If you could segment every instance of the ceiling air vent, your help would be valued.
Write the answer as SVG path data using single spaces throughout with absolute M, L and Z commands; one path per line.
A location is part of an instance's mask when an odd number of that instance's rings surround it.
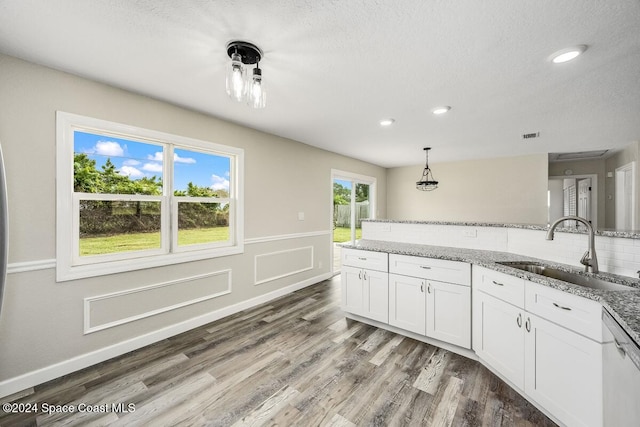
M 522 138 L 525 139 L 537 138 L 540 136 L 540 132 L 537 132 L 533 133 L 527 133 L 522 135 Z

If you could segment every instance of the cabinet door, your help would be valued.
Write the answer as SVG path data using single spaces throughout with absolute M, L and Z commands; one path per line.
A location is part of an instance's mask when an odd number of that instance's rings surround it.
M 526 329 L 526 366 L 525 393 L 565 424 L 573 426 L 602 426 L 603 421 L 602 368 L 602 346 L 597 342 L 531 314 L 527 314 Z
M 524 391 L 525 347 L 524 320 L 524 311 L 512 305 L 481 292 L 474 292 L 474 327 L 473 346 L 475 351 L 482 360 L 509 380 L 517 387 Z
M 388 323 L 389 319 L 389 298 L 388 273 L 369 270 L 363 270 L 363 276 L 365 296 L 364 301 L 364 316 L 381 322 Z
M 425 280 L 412 277 L 390 274 L 389 277 L 389 324 L 403 329 L 423 335 L 426 335 L 426 311 Z
M 471 348 L 471 288 L 467 286 L 457 285 L 435 281 L 427 280 L 426 335 L 433 338 L 469 349 Z
M 364 307 L 365 295 L 364 282 L 362 277 L 363 273 L 362 269 L 348 266 L 343 266 L 341 270 L 341 290 L 342 296 L 341 301 L 343 310 L 358 315 L 364 315 L 365 310 Z

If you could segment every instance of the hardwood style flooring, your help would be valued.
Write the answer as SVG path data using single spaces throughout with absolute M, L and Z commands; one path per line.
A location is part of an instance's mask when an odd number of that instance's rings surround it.
M 340 276 L 234 315 L 3 399 L 2 402 L 39 403 L 39 414 L 7 414 L 0 411 L 0 425 L 53 425 L 246 426 L 270 425 L 287 426 L 551 426 L 555 424 L 479 363 L 427 344 L 345 318 L 340 308 Z M 74 405 L 75 413 L 42 414 L 43 403 L 51 405 Z M 94 407 L 94 412 L 79 412 L 80 403 Z M 125 412 L 128 404 L 135 404 L 135 411 Z M 117 409 L 110 405 L 125 404 Z

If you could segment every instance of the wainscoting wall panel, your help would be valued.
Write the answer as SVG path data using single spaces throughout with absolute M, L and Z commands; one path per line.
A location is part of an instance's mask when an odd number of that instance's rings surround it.
M 311 246 L 297 248 L 280 251 L 261 254 L 255 256 L 255 285 L 257 285 L 313 269 L 314 265 L 314 247 Z
M 230 270 L 224 270 L 151 285 L 113 293 L 85 298 L 84 303 L 84 332 L 87 334 L 137 320 L 228 294 L 231 292 L 232 275 Z

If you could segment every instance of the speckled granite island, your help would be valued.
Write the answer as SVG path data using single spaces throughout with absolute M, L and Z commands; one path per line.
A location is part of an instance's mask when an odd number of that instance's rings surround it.
M 636 278 L 640 269 L 640 234 L 633 232 L 599 231 L 592 242 L 586 233 L 573 229 L 557 229 L 551 240 L 547 240 L 547 226 L 532 225 L 463 222 L 364 220 L 362 224 L 362 240 L 342 246 L 342 306 L 346 317 L 382 328 L 476 359 L 559 424 L 566 426 L 640 425 L 640 407 L 636 404 L 640 390 L 640 280 Z M 600 273 L 586 273 L 581 262 L 586 250 L 595 247 Z
M 566 292 L 597 301 L 615 318 L 636 343 L 640 346 L 640 280 L 608 273 L 600 273 L 592 276 L 601 277 L 609 281 L 629 286 L 630 290 L 620 291 L 592 289 L 533 274 L 497 263 L 522 261 L 535 262 L 586 275 L 591 273 L 583 273 L 575 267 L 517 254 L 486 250 L 449 247 L 371 240 L 361 240 L 353 244 L 346 243 L 341 246 L 346 248 L 405 255 L 464 262 L 484 267 L 521 278 Z

